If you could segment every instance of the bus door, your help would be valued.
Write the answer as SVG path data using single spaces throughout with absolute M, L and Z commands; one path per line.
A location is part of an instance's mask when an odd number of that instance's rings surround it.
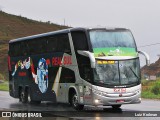
M 91 67 L 89 58 L 81 55 L 77 55 L 78 66 L 79 72 L 76 73 L 80 78 L 77 82 L 79 81 L 78 85 L 79 93 L 80 99 L 79 97 L 80 103 L 86 104 L 90 104 L 92 100 L 91 91 L 91 83 L 90 85 L 92 76 L 91 73 L 92 73 L 91 71 Z
M 58 94 L 58 98 L 59 102 L 68 102 L 68 92 L 69 86 L 70 86 L 75 83 L 75 75 L 74 71 L 69 68 L 65 67 L 62 67 L 60 78 L 59 89 Z
M 83 81 L 83 93 L 84 103 L 87 104 L 91 104 L 92 103 L 91 88 L 92 86 L 90 82 L 91 82 L 91 70 L 90 65 L 83 65 L 83 68 L 82 66 L 84 73 L 83 71 L 83 76 L 81 73 L 81 77 L 82 76 L 84 80 Z
M 72 31 L 71 34 L 72 34 L 72 38 L 74 47 L 73 58 L 75 53 L 76 56 L 78 69 L 79 69 L 79 73 L 78 74 L 78 70 L 76 74 L 77 74 L 77 78 L 78 80 L 76 82 L 77 86 L 76 84 L 77 87 L 78 85 L 77 90 L 79 90 L 79 97 L 80 103 L 89 103 L 90 99 L 91 99 L 89 91 L 90 86 L 87 81 L 90 81 L 88 73 L 89 73 L 89 70 L 86 68 L 90 68 L 90 61 L 89 57 L 88 57 L 84 55 L 79 54 L 78 51 L 89 51 L 88 40 L 86 34 L 86 32 L 84 31 Z

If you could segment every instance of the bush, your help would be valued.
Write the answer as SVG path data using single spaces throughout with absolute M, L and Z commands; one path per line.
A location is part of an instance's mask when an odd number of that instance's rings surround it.
M 160 82 L 158 82 L 152 87 L 151 92 L 154 93 L 156 95 L 160 94 Z

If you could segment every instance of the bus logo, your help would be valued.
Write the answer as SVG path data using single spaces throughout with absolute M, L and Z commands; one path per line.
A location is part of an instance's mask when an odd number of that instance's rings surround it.
M 114 92 L 117 93 L 125 93 L 126 92 L 126 88 L 114 88 Z

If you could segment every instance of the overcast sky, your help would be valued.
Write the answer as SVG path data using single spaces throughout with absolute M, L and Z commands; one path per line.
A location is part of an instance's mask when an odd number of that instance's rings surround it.
M 4 11 L 12 14 L 19 15 L 36 20 L 40 21 L 50 21 L 53 23 L 64 24 L 65 19 L 65 24 L 74 27 L 94 27 L 98 26 L 111 27 L 122 27 L 131 29 L 137 43 L 137 46 L 140 46 L 157 43 L 160 43 L 160 0 L 0 0 L 0 8 Z M 156 62 L 154 61 L 158 59 L 157 54 L 160 54 L 160 44 L 148 47 L 140 48 L 138 49 L 148 52 L 151 57 L 151 62 Z M 144 61 L 143 57 L 142 59 L 143 63 Z

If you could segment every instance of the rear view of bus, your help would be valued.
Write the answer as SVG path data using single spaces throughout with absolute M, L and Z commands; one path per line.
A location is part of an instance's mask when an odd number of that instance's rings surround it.
M 112 106 L 113 108 L 117 108 L 121 107 L 122 104 L 127 104 L 140 103 L 141 101 L 141 83 L 140 66 L 139 53 L 137 50 L 136 44 L 132 34 L 130 30 L 121 28 L 109 29 L 104 28 L 100 29 L 89 29 L 88 31 L 89 41 L 91 49 L 91 52 L 87 51 L 83 51 L 81 50 L 77 52 L 80 54 L 89 57 L 92 70 L 88 73 L 90 77 L 88 77 L 88 82 L 83 83 L 85 87 L 84 90 L 84 97 L 85 101 L 89 104 L 91 97 L 92 99 L 92 104 L 96 106 L 102 105 L 105 106 Z M 147 61 L 149 61 L 149 58 L 146 53 L 143 52 L 139 52 L 146 56 Z M 93 89 L 92 90 L 91 94 L 88 94 L 89 89 Z M 87 73 L 86 71 L 86 75 L 87 77 Z M 89 71 L 89 67 L 88 70 Z

